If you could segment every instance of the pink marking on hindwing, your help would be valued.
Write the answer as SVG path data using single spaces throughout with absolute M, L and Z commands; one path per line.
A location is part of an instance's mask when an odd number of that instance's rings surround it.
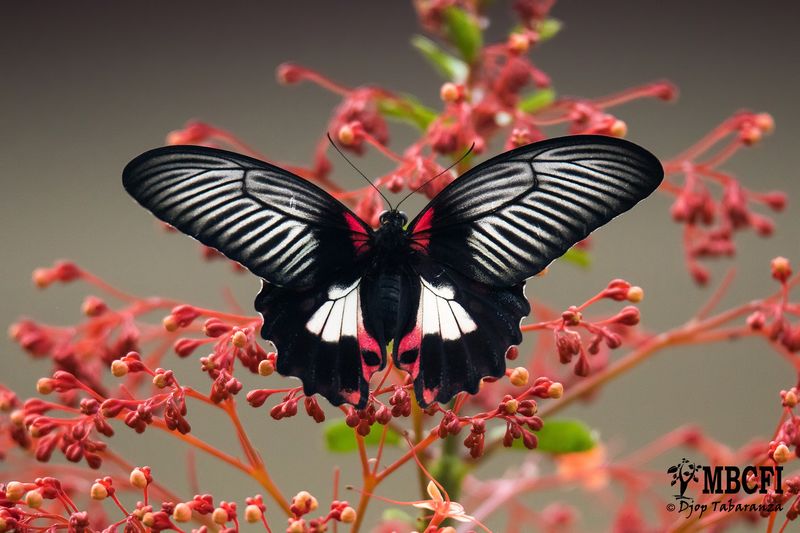
M 359 307 L 357 325 L 357 339 L 361 356 L 362 370 L 362 374 L 365 380 L 369 381 L 373 373 L 379 369 L 381 362 L 380 360 L 382 352 L 379 344 L 376 339 L 369 334 L 364 326 L 363 317 Z M 377 365 L 369 365 L 364 359 L 363 352 L 370 351 L 376 354 L 379 360 Z

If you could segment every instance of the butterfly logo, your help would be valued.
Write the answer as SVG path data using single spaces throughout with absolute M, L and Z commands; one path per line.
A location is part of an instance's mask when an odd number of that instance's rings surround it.
M 254 305 L 263 318 L 261 335 L 277 348 L 277 372 L 302 379 L 305 395 L 321 394 L 335 406 L 346 402 L 363 409 L 368 401 L 370 377 L 387 364 L 387 346 L 391 341 L 393 363 L 412 377 L 417 400 L 422 406 L 448 401 L 459 392 L 477 393 L 482 378 L 504 376 L 506 351 L 521 342 L 520 321 L 531 312 L 523 283 L 592 232 L 652 193 L 663 179 L 663 168 L 655 156 L 629 141 L 603 136 L 566 136 L 522 146 L 481 163 L 449 184 L 409 223 L 405 214 L 394 208 L 383 213 L 375 230 L 340 202 L 314 184 L 280 167 L 231 152 L 201 146 L 170 146 L 148 151 L 126 165 L 122 181 L 129 194 L 157 217 L 247 268 L 264 281 Z

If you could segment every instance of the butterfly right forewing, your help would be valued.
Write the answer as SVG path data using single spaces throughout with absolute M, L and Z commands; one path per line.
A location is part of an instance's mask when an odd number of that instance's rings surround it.
M 415 249 L 433 260 L 444 263 L 473 279 L 494 286 L 509 286 L 517 284 L 534 275 L 594 230 L 631 208 L 657 188 L 663 177 L 663 170 L 657 158 L 639 146 L 624 140 L 608 137 L 587 135 L 556 138 L 524 146 L 502 154 L 475 167 L 446 187 L 409 225 L 410 238 Z

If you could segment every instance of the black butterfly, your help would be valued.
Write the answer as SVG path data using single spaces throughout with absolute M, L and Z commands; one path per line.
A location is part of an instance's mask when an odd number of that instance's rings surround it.
M 652 193 L 663 179 L 663 168 L 651 153 L 628 141 L 602 136 L 568 136 L 535 143 L 503 153 L 471 169 L 440 192 L 408 225 L 406 215 L 394 209 L 383 213 L 376 231 L 321 188 L 277 166 L 234 153 L 200 146 L 170 146 L 146 152 L 129 163 L 122 174 L 125 188 L 135 199 L 161 219 L 239 263 L 264 280 L 254 306 L 264 319 L 261 335 L 277 347 L 277 371 L 301 379 L 307 396 L 318 392 L 336 406 L 346 402 L 363 409 L 368 399 L 370 376 L 387 364 L 386 345 L 393 340 L 393 362 L 412 376 L 418 403 L 446 402 L 461 391 L 475 394 L 483 377 L 504 375 L 506 349 L 521 342 L 520 322 L 530 311 L 523 283 L 592 232 Z

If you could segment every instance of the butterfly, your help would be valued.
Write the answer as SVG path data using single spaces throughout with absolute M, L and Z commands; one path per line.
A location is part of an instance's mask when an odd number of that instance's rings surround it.
M 506 350 L 521 343 L 520 322 L 531 310 L 523 289 L 526 281 L 591 233 L 651 194 L 663 179 L 663 167 L 653 154 L 630 142 L 612 137 L 586 135 L 555 138 L 519 147 L 482 162 L 450 183 L 410 222 L 396 207 L 382 213 L 376 230 L 320 187 L 280 167 L 232 152 L 200 146 L 171 146 L 154 149 L 134 158 L 123 171 L 123 185 L 129 194 L 158 218 L 239 263 L 263 280 L 254 305 L 263 318 L 261 335 L 276 347 L 278 373 L 301 378 L 305 395 L 321 394 L 334 405 L 348 403 L 363 409 L 368 402 L 370 376 L 387 365 L 387 347 L 391 342 L 393 363 L 412 377 L 416 399 L 422 406 L 446 402 L 459 392 L 477 393 L 482 378 L 504 376 Z

